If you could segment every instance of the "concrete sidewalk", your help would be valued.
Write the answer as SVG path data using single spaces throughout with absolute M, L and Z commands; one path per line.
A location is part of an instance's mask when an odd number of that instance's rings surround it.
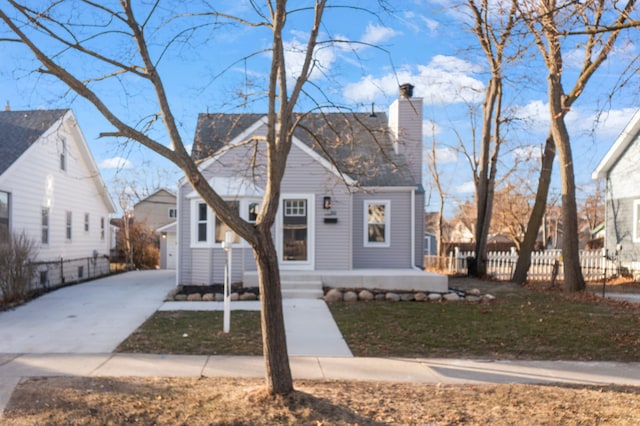
M 525 383 L 535 384 L 564 383 L 595 385 L 605 385 L 614 384 L 640 386 L 640 363 L 545 361 L 507 361 L 413 358 L 306 357 L 294 356 L 289 358 L 294 379 L 327 379 L 401 382 L 431 384 L 480 384 Z M 46 376 L 131 377 L 155 376 L 172 377 L 190 376 L 197 377 L 264 377 L 265 372 L 263 357 L 247 356 L 200 356 L 133 354 L 110 354 L 32 354 L 0 356 L 0 382 L 5 381 L 16 383 L 22 377 Z

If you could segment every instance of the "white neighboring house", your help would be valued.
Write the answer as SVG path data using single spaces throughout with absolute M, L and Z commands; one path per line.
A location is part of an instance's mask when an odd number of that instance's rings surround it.
M 116 207 L 109 194 L 73 113 L 69 108 L 60 110 L 0 111 L 0 241 L 6 241 L 10 233 L 17 234 L 24 232 L 37 244 L 37 259 L 40 263 L 38 278 L 41 285 L 47 286 L 76 281 L 108 273 L 111 237 L 110 232 L 110 215 L 116 212 Z

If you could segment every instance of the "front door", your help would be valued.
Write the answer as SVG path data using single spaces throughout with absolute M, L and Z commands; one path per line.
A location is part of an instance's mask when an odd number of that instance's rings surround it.
M 286 196 L 282 198 L 280 208 L 279 256 L 283 269 L 313 269 L 314 261 L 314 197 L 309 195 L 298 195 L 294 196 Z

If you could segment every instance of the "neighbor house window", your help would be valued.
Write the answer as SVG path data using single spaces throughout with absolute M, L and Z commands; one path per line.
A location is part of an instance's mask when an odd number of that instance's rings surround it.
M 90 228 L 90 217 L 89 213 L 85 213 L 84 216 L 84 230 L 85 232 L 89 232 Z
M 170 219 L 174 219 L 177 218 L 177 209 L 175 208 L 169 208 L 168 212 L 168 216 Z
M 2 191 L 0 191 L 0 243 L 9 241 L 10 229 L 10 218 L 11 204 L 10 206 L 11 198 L 10 193 Z
M 248 205 L 248 213 L 247 220 L 251 223 L 255 223 L 257 220 L 258 214 L 260 210 L 260 204 L 257 202 L 249 202 Z
M 389 230 L 390 206 L 390 202 L 385 200 L 386 201 L 365 201 L 364 210 L 364 220 L 365 224 L 364 235 L 364 245 L 371 247 L 388 247 L 390 244 L 389 236 L 390 236 Z
M 60 163 L 60 169 L 62 170 L 66 170 L 66 165 L 67 147 L 66 140 L 62 138 L 61 142 Z
M 100 219 L 100 236 L 101 240 L 104 240 L 105 238 L 105 231 L 106 233 L 105 224 L 105 219 L 106 218 L 102 217 Z
M 635 200 L 633 203 L 633 242 L 636 243 L 640 242 L 640 200 Z
M 72 212 L 67 211 L 66 214 L 66 239 L 71 241 L 72 237 Z
M 42 207 L 42 233 L 41 240 L 42 244 L 48 244 L 49 242 L 49 226 L 50 214 L 50 210 L 48 207 L 44 207 L 43 209 Z
M 215 226 L 215 242 L 218 243 L 225 241 L 225 237 L 227 230 L 232 232 L 230 227 L 216 217 Z M 239 214 L 239 201 L 227 201 L 227 203 L 232 210 L 233 213 L 237 215 Z M 237 234 L 233 233 L 233 243 L 239 243 L 240 239 Z

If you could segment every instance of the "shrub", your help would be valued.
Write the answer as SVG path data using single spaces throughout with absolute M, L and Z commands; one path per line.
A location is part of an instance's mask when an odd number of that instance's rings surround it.
M 10 304 L 24 300 L 30 289 L 31 281 L 35 274 L 36 270 L 36 266 L 33 262 L 37 256 L 36 243 L 23 232 L 19 235 L 15 234 L 11 235 L 8 242 L 0 244 L 0 293 L 2 304 Z

